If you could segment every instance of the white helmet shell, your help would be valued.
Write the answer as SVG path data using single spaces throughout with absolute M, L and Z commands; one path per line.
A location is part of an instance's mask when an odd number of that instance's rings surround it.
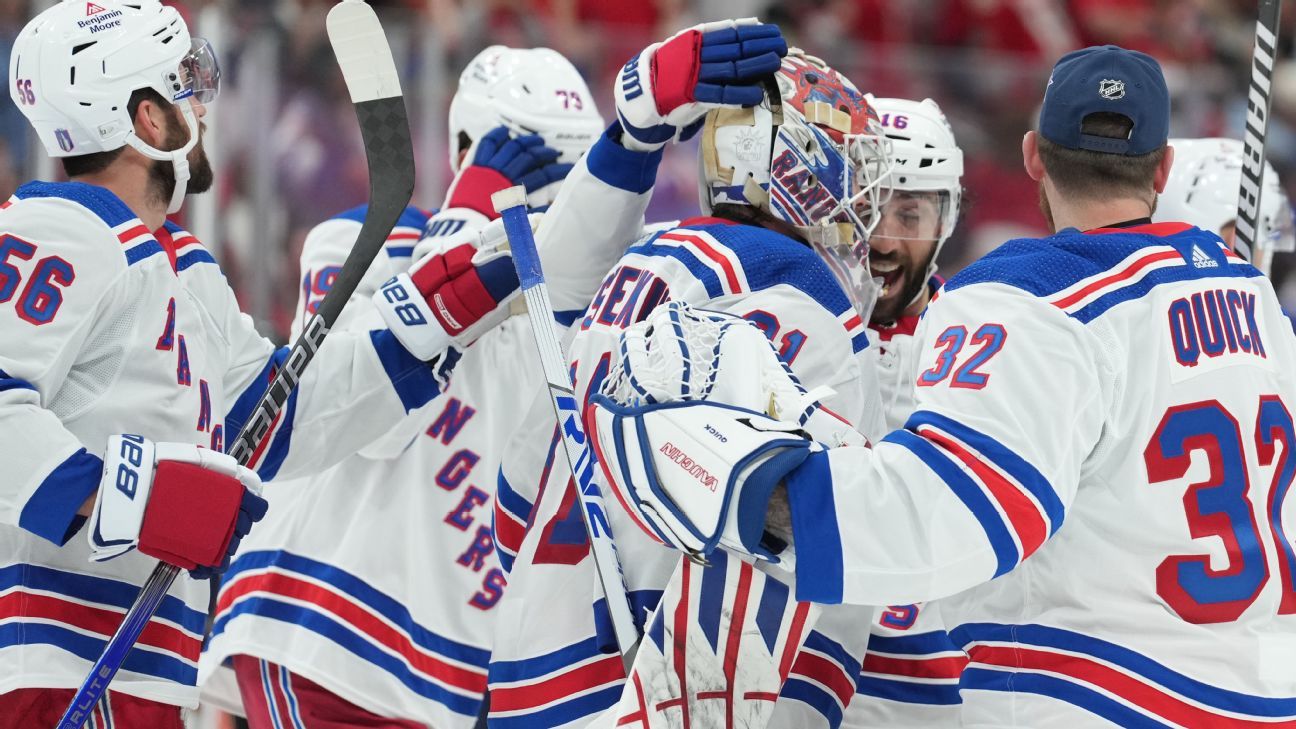
M 546 144 L 561 153 L 560 162 L 573 162 L 591 146 L 606 126 L 586 83 L 577 70 L 563 55 L 549 48 L 517 49 L 497 45 L 486 48 L 472 60 L 461 74 L 458 87 L 450 106 L 448 127 L 451 169 L 458 173 L 460 152 L 463 148 L 461 134 L 471 144 L 491 129 L 503 125 L 520 134 L 535 133 L 544 138 Z
M 1159 197 L 1154 217 L 1159 222 L 1185 222 L 1206 230 L 1217 233 L 1237 219 L 1238 197 L 1242 172 L 1244 145 L 1242 141 L 1226 138 L 1203 138 L 1199 139 L 1170 139 L 1168 143 L 1174 148 L 1175 159 L 1165 190 Z M 1271 237 L 1275 239 L 1275 250 L 1290 250 L 1293 223 L 1291 206 L 1274 168 L 1266 160 L 1262 183 L 1262 194 L 1258 238 Z
M 28 118 L 51 157 L 66 157 L 115 150 L 125 145 L 134 130 L 127 103 L 135 89 L 150 87 L 167 100 L 176 100 L 190 94 L 179 75 L 181 62 L 191 51 L 191 35 L 176 9 L 163 6 L 156 0 L 136 0 L 128 4 L 114 0 L 66 0 L 42 12 L 27 24 L 13 45 L 10 64 L 10 95 L 16 106 Z
M 956 141 L 951 127 L 937 103 L 929 98 L 921 101 L 893 98 L 875 98 L 870 95 L 869 100 L 879 116 L 885 135 L 889 139 L 894 163 L 890 183 L 894 190 L 947 192 L 949 199 L 943 214 L 940 245 L 951 235 L 958 217 L 962 192 L 963 154 Z

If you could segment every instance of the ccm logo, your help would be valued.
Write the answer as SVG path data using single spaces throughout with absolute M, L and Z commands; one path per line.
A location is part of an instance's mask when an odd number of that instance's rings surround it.
M 727 437 L 720 433 L 717 429 L 710 425 L 705 426 L 705 431 L 723 443 L 727 443 Z
M 698 464 L 681 450 L 670 442 L 666 442 L 658 449 L 661 454 L 684 470 L 697 481 L 714 493 L 717 485 L 717 479 L 708 472 L 705 468 Z

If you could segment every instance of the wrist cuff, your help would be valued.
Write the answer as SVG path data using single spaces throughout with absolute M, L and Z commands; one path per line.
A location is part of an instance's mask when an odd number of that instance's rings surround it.
M 446 200 L 442 208 L 467 208 L 483 215 L 490 221 L 498 217 L 490 200 L 492 194 L 512 186 L 512 182 L 499 171 L 479 165 L 473 165 L 463 169 L 456 177 L 447 193 Z

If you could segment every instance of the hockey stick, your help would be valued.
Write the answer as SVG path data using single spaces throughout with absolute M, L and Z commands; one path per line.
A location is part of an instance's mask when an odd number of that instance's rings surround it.
M 1266 145 L 1268 120 L 1271 106 L 1271 84 L 1282 0 L 1259 0 L 1259 12 L 1256 27 L 1244 144 L 1242 177 L 1240 183 L 1237 221 L 1235 227 L 1235 249 L 1268 277 L 1272 261 L 1273 250 L 1269 241 L 1257 240 L 1265 161 L 1264 150 Z
M 600 488 L 595 479 L 595 463 L 582 423 L 581 409 L 574 394 L 572 378 L 566 359 L 553 327 L 554 315 L 527 213 L 525 188 L 518 186 L 494 193 L 492 203 L 503 219 L 506 233 L 527 306 L 529 317 L 555 415 L 561 431 L 564 449 L 583 508 L 581 512 L 590 542 L 595 568 L 604 591 L 613 629 L 626 671 L 629 676 L 640 636 L 631 611 L 622 570 Z
M 330 12 L 327 19 L 328 34 L 358 116 L 367 158 L 370 186 L 369 205 L 361 231 L 334 284 L 292 348 L 288 356 L 228 452 L 246 466 L 267 434 L 339 315 L 411 199 L 414 186 L 413 150 L 404 102 L 391 51 L 375 12 L 363 0 L 341 0 Z M 82 726 L 161 603 L 180 569 L 162 562 L 157 565 L 58 724 L 56 729 L 77 729 Z

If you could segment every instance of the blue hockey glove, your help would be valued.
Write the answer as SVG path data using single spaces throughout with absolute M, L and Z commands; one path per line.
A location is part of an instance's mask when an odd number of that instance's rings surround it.
M 511 138 L 507 127 L 499 126 L 486 133 L 475 143 L 470 163 L 461 169 L 448 191 L 443 208 L 468 208 L 492 220 L 498 217 L 489 198 L 493 193 L 517 185 L 522 185 L 531 193 L 564 179 L 574 165 L 557 162 L 560 152 L 547 146 L 539 135 L 527 135 Z
M 765 94 L 760 82 L 778 70 L 789 48 L 777 25 L 759 23 L 755 18 L 701 24 L 680 32 L 665 41 L 648 46 L 621 68 L 615 87 L 618 118 L 624 131 L 623 144 L 630 149 L 653 151 L 669 142 L 688 139 L 700 129 L 703 117 L 709 109 L 727 106 L 750 107 L 760 104 Z

